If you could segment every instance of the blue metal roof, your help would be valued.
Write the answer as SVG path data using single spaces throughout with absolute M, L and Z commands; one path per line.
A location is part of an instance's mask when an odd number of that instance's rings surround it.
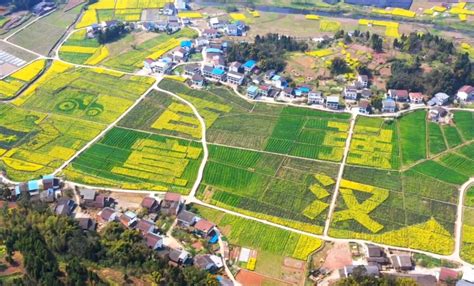
M 29 181 L 28 184 L 28 190 L 31 191 L 35 191 L 39 190 L 39 182 L 36 180 L 32 180 L 34 181 Z
M 206 51 L 206 53 L 222 53 L 222 50 L 215 48 L 207 48 Z
M 20 195 L 21 192 L 19 186 L 15 186 L 15 194 L 16 196 Z
M 303 93 L 308 93 L 312 90 L 308 87 L 301 87 L 297 88 L 297 91 L 299 91 Z
M 248 69 L 255 67 L 256 63 L 256 61 L 254 60 L 247 60 L 249 61 L 245 62 L 243 66 L 245 67 L 243 68 L 250 68 Z
M 218 75 L 222 75 L 226 72 L 223 70 L 218 68 L 214 68 L 212 71 L 212 74 Z
M 250 86 L 247 88 L 247 92 L 252 92 L 250 93 L 255 92 L 259 89 L 258 88 L 257 86 Z
M 374 6 L 382 8 L 391 7 L 397 7 L 406 9 L 410 9 L 410 8 L 412 4 L 413 0 L 345 0 L 344 2 L 347 4 L 359 5 L 370 6 Z
M 192 42 L 188 40 L 184 40 L 186 41 L 181 41 L 180 45 L 182 46 L 180 47 L 190 47 L 188 48 L 192 47 Z
M 44 174 L 43 179 L 54 179 L 54 175 L 45 175 Z

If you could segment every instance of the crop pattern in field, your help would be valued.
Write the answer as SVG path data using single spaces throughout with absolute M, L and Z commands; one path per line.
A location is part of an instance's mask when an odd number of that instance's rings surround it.
M 66 176 L 70 179 L 87 184 L 118 187 L 126 189 L 145 189 L 161 191 L 173 191 L 183 193 L 188 192 L 194 182 L 200 162 L 202 148 L 200 144 L 192 141 L 170 138 L 158 135 L 120 128 L 114 128 L 102 139 L 77 158 L 65 172 Z
M 290 158 L 285 156 L 214 145 L 209 146 L 210 157 L 206 167 L 202 185 L 199 192 L 199 197 L 210 203 L 282 224 L 315 233 L 321 233 L 327 213 L 331 196 L 335 183 L 334 179 L 339 165 L 332 163 L 316 162 L 302 159 Z
M 147 90 L 154 80 L 140 77 L 128 77 L 115 73 L 111 74 L 102 70 L 76 68 L 60 62 L 54 62 L 45 73 L 9 104 L 0 104 L 0 127 L 2 135 L 0 139 L 0 167 L 6 171 L 8 177 L 14 180 L 27 180 L 53 171 L 65 161 L 69 159 L 89 141 L 95 138 L 102 130 L 130 107 L 140 94 Z M 17 75 L 25 78 L 21 73 Z

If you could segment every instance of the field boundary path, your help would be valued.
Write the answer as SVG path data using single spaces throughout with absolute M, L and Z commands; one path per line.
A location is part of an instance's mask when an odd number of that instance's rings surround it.
M 325 223 L 324 236 L 328 236 L 329 229 L 333 213 L 336 206 L 339 192 L 340 183 L 342 179 L 344 172 L 345 165 L 347 161 L 348 153 L 349 155 L 350 145 L 352 140 L 352 136 L 354 132 L 355 124 L 357 116 L 357 113 L 353 113 L 351 117 L 350 127 L 348 131 L 348 135 L 346 141 L 343 155 L 343 159 L 340 165 L 338 176 L 336 180 L 336 185 L 335 183 L 334 191 L 329 208 L 328 216 Z

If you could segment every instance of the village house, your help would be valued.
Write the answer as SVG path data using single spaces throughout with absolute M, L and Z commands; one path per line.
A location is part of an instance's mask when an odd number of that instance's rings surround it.
M 258 87 L 258 96 L 261 96 L 270 97 L 271 95 L 272 86 L 265 84 L 263 84 Z
M 184 203 L 184 200 L 180 194 L 175 193 L 167 192 L 161 204 L 161 209 L 162 213 L 169 215 L 177 215 L 181 208 Z
M 77 221 L 80 228 L 84 231 L 95 231 L 97 226 L 97 223 L 93 220 L 90 218 L 78 218 Z
M 367 275 L 372 276 L 378 277 L 380 276 L 380 272 L 378 267 L 373 265 L 351 265 L 347 266 L 343 267 L 345 268 L 339 269 L 339 276 L 342 278 L 347 278 L 351 276 L 354 271 L 355 268 L 358 267 L 364 267 L 366 271 Z
M 469 85 L 465 85 L 459 89 L 456 96 L 458 99 L 459 100 L 464 102 L 467 101 L 473 101 L 474 99 L 474 87 Z
M 187 10 L 187 4 L 188 0 L 175 0 L 174 3 L 177 10 Z
M 218 81 L 225 81 L 226 77 L 226 74 L 225 70 L 217 67 L 208 66 L 204 66 L 203 68 L 203 72 L 202 73 L 204 77 Z
M 445 93 L 440 92 L 436 94 L 426 103 L 430 106 L 440 106 L 445 105 L 448 101 L 450 96 Z
M 438 282 L 445 283 L 456 281 L 458 280 L 459 272 L 455 270 L 444 267 L 441 267 L 440 271 L 438 272 L 436 272 L 435 277 L 437 278 Z
M 200 73 L 200 66 L 197 64 L 189 64 L 184 66 L 184 75 L 192 77 L 193 76 L 197 73 Z
M 247 87 L 247 96 L 253 99 L 255 99 L 258 95 L 258 87 L 254 85 L 251 85 Z
M 204 52 L 204 59 L 205 63 L 214 66 L 212 67 L 217 67 L 221 69 L 225 69 L 225 58 L 224 58 L 222 50 L 215 48 L 206 48 Z
M 358 75 L 356 85 L 361 88 L 366 88 L 368 87 L 369 79 L 367 75 Z
M 205 80 L 203 76 L 199 73 L 197 73 L 193 75 L 191 79 L 191 83 L 193 86 L 201 88 L 202 87 L 205 85 Z
M 243 64 L 244 72 L 247 74 L 251 73 L 252 72 L 253 72 L 256 67 L 256 61 L 254 60 L 249 60 Z
M 373 95 L 371 90 L 367 88 L 363 88 L 365 89 L 361 90 L 360 94 L 362 98 L 368 99 L 372 97 L 372 95 Z
M 172 67 L 173 63 L 171 58 L 167 57 L 163 58 L 162 58 L 157 61 L 154 60 L 150 58 L 145 59 L 144 63 L 144 67 L 146 71 L 153 73 L 158 73 L 165 74 L 169 73 Z
M 245 77 L 245 75 L 241 73 L 229 71 L 227 74 L 227 82 L 234 85 L 238 85 L 239 86 L 243 84 Z
M 274 75 L 271 79 L 272 84 L 277 88 L 282 89 L 286 88 L 288 85 L 288 84 L 287 80 L 283 77 L 279 75 Z
M 409 100 L 410 102 L 415 104 L 419 104 L 423 102 L 423 94 L 419 92 L 410 92 L 409 95 Z
M 240 62 L 236 61 L 234 62 L 233 62 L 229 65 L 228 70 L 229 68 L 229 72 L 237 73 L 241 73 L 242 71 L 242 64 Z
M 43 1 L 33 6 L 32 10 L 33 14 L 38 15 L 36 16 L 41 16 L 48 13 L 49 12 L 54 10 L 57 6 L 55 2 L 51 1 Z
M 394 255 L 390 257 L 390 259 L 394 268 L 398 271 L 406 271 L 413 270 L 414 266 L 410 255 Z
M 240 27 L 235 24 L 229 24 L 231 23 L 227 24 L 226 24 L 223 30 L 229 36 L 242 36 L 243 32 L 243 31 Z
M 145 234 L 145 238 L 147 246 L 151 249 L 155 250 L 163 248 L 163 239 L 160 235 L 150 232 Z
M 328 96 L 326 99 L 326 107 L 329 109 L 338 110 L 339 108 L 339 100 L 340 102 L 339 96 Z
M 357 88 L 354 86 L 346 86 L 344 89 L 343 93 L 343 97 L 348 100 L 357 100 Z
M 177 219 L 178 224 L 184 227 L 188 227 L 192 226 L 197 222 L 198 218 L 194 213 L 184 210 L 178 214 Z
M 307 96 L 311 91 L 311 87 L 306 85 L 302 85 L 294 89 L 294 93 L 296 97 L 298 97 Z
M 202 36 L 208 39 L 214 39 L 220 37 L 220 34 L 218 30 L 214 29 L 210 28 L 212 29 L 206 29 L 202 32 Z
M 113 209 L 109 207 L 106 207 L 100 211 L 98 215 L 99 215 L 99 219 L 103 222 L 107 223 L 109 222 L 116 221 L 118 217 L 118 213 Z
M 434 122 L 443 123 L 449 123 L 449 118 L 447 118 L 448 112 L 446 109 L 440 106 L 436 106 L 438 107 L 432 108 L 430 109 L 428 115 L 429 119 Z
M 42 191 L 39 193 L 39 197 L 40 201 L 48 203 L 50 203 L 54 202 L 56 198 L 55 193 L 55 191 L 51 189 L 46 190 Z
M 366 258 L 369 265 L 385 265 L 390 263 L 389 259 L 387 258 L 385 253 L 381 247 L 369 244 L 367 246 L 367 255 L 366 253 L 367 258 Z
M 70 216 L 72 213 L 75 207 L 75 203 L 72 199 L 68 198 L 60 198 L 58 201 L 54 210 L 56 215 L 65 216 Z
M 199 37 L 194 40 L 194 44 L 195 48 L 200 48 L 205 47 L 209 45 L 209 39 L 206 37 Z
M 194 227 L 197 235 L 204 237 L 206 237 L 210 235 L 213 231 L 215 227 L 216 226 L 212 223 L 204 219 L 199 219 L 201 220 L 197 221 Z
M 136 225 L 136 229 L 138 229 L 142 235 L 146 235 L 148 233 L 153 232 L 154 234 L 155 230 L 155 225 L 153 222 L 143 219 L 139 219 Z
M 107 206 L 108 200 L 106 196 L 101 194 L 97 194 L 95 190 L 89 189 L 84 189 L 80 190 L 80 204 L 82 207 L 91 208 L 99 208 L 101 209 Z
M 398 102 L 407 102 L 409 99 L 409 95 L 407 90 L 401 90 L 389 89 L 387 94 L 387 98 L 390 98 Z
M 182 47 L 178 49 L 177 49 L 172 52 L 172 58 L 174 62 L 187 62 L 190 54 L 189 50 Z
M 396 105 L 395 101 L 391 98 L 387 98 L 382 101 L 382 112 L 390 113 L 394 113 L 396 109 Z
M 137 223 L 138 219 L 137 215 L 134 213 L 130 211 L 126 211 L 126 212 L 121 215 L 120 214 L 119 220 L 122 224 L 123 225 L 128 228 L 128 227 L 132 227 Z
M 181 25 L 177 22 L 172 21 L 168 20 L 167 34 L 172 34 L 177 32 L 181 29 Z
M 172 16 L 176 14 L 177 12 L 177 10 L 174 4 L 175 3 L 165 3 L 164 7 L 163 8 L 163 15 Z
M 269 70 L 267 71 L 266 71 L 264 75 L 264 79 L 267 81 L 269 81 L 276 75 L 276 71 L 274 70 Z
M 168 22 L 163 20 L 155 22 L 154 28 L 159 32 L 166 32 L 168 29 Z
M 359 103 L 358 108 L 359 113 L 364 114 L 369 114 L 370 112 L 370 102 L 368 100 L 364 99 L 361 99 Z
M 221 20 L 217 17 L 213 17 L 209 19 L 209 28 L 216 29 L 223 29 L 226 23 L 226 22 Z
M 178 249 L 171 249 L 168 255 L 171 264 L 177 266 L 187 264 L 188 260 L 192 257 L 191 256 L 187 251 Z
M 155 198 L 151 197 L 144 197 L 141 203 L 141 207 L 148 210 L 148 212 L 153 213 L 151 212 L 156 212 L 159 210 L 160 206 L 160 204 Z
M 294 89 L 290 87 L 287 87 L 283 89 L 282 94 L 282 95 L 286 97 L 293 98 L 294 96 Z
M 224 266 L 221 258 L 215 255 L 205 254 L 201 255 L 197 255 L 194 259 L 194 264 L 198 269 L 214 273 L 220 269 Z
M 312 91 L 308 93 L 308 104 L 317 104 L 321 105 L 324 104 L 324 98 L 322 94 L 322 92 L 318 91 Z

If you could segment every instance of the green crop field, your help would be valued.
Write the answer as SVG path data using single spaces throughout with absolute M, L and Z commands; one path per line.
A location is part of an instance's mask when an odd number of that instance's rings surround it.
M 73 161 L 70 167 L 65 171 L 65 175 L 70 179 L 87 184 L 120 187 L 126 189 L 146 189 L 162 191 L 171 191 L 183 193 L 187 193 L 194 183 L 201 159 L 202 146 L 195 142 L 170 138 L 163 136 L 120 128 L 114 128 L 102 139 Z
M 419 160 L 426 158 L 426 111 L 416 111 L 402 117 L 399 122 L 400 138 L 401 151 L 402 159 L 404 165 L 408 165 L 413 163 Z
M 464 201 L 465 206 L 470 207 L 474 207 L 474 186 L 471 186 L 466 192 L 465 203 Z
M 473 177 L 474 175 L 474 160 L 454 153 L 449 153 L 439 158 L 439 162 L 449 168 L 461 174 L 463 174 L 469 177 Z
M 454 120 L 458 129 L 465 140 L 473 140 L 474 138 L 474 129 L 472 126 L 474 119 L 474 114 L 473 112 L 463 111 L 454 111 Z
M 456 147 L 462 143 L 462 139 L 456 127 L 447 125 L 446 124 L 443 128 L 446 139 L 450 148 Z
M 235 210 L 296 228 L 318 233 L 322 231 L 334 185 L 334 178 L 337 172 L 338 164 L 315 162 L 302 159 L 289 158 L 284 156 L 219 146 L 209 145 L 210 156 L 205 171 L 203 181 L 198 196 L 209 203 Z
M 434 155 L 446 150 L 447 149 L 444 137 L 440 127 L 439 124 L 432 122 L 431 121 L 428 125 L 429 139 L 428 137 L 429 143 L 429 145 L 430 155 Z
M 434 178 L 443 181 L 454 184 L 461 184 L 467 181 L 469 177 L 458 172 L 452 169 L 438 163 L 434 161 L 426 161 L 419 164 L 412 168 L 415 171 Z
M 33 25 L 28 26 L 28 27 L 15 35 L 10 40 L 11 42 L 36 52 L 43 55 L 47 55 L 50 51 L 61 38 L 69 26 L 71 25 L 82 10 L 82 4 L 66 12 L 61 8 L 54 12 L 50 15 L 39 20 Z

